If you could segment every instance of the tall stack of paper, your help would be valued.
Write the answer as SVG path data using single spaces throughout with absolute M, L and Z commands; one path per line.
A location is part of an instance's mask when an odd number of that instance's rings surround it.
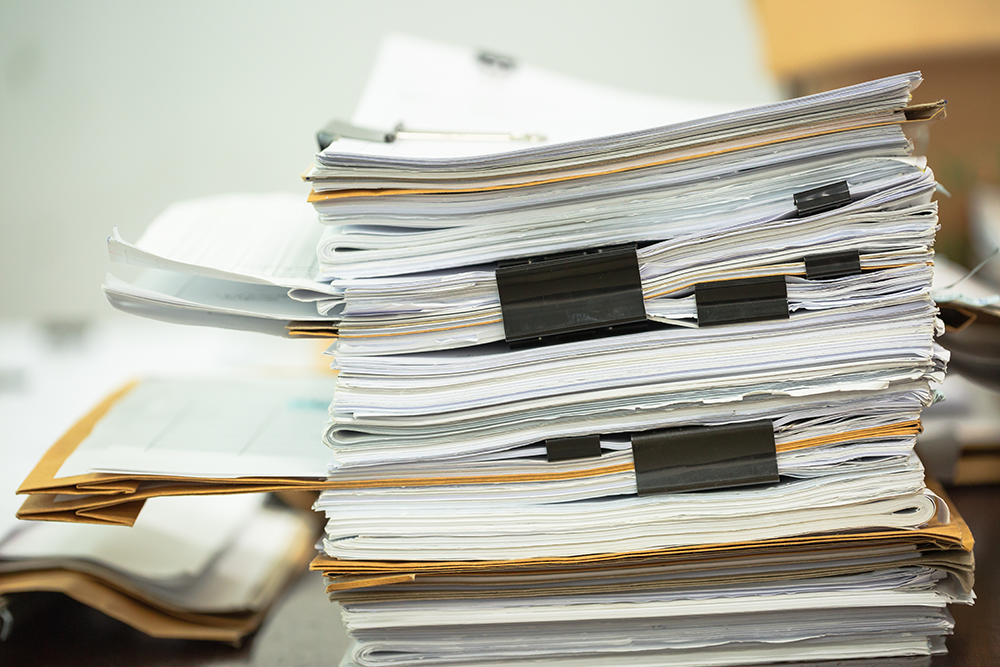
M 227 264 L 228 248 L 255 245 L 235 227 L 234 207 L 215 214 L 232 222 L 214 242 L 188 249 L 183 223 L 159 221 L 160 231 L 132 246 L 112 240 L 112 252 L 180 274 L 278 286 L 277 306 L 230 308 L 204 290 L 188 299 L 178 290 L 106 285 L 115 305 L 147 303 L 163 319 L 211 324 L 204 313 L 241 317 L 221 324 L 297 334 L 340 333 L 330 352 L 338 373 L 324 439 L 333 451 L 318 508 L 329 518 L 317 568 L 325 571 L 356 645 L 345 664 L 739 664 L 852 657 L 924 655 L 939 651 L 952 626 L 947 603 L 971 603 L 971 536 L 941 497 L 925 487 L 922 466 L 912 451 L 922 409 L 935 401 L 949 355 L 933 341 L 943 328 L 930 292 L 936 212 L 933 175 L 905 135 L 908 127 L 943 116 L 943 104 L 910 105 L 919 72 L 781 103 L 706 115 L 563 79 L 505 59 L 398 38 L 387 43 L 353 123 L 330 123 L 308 179 L 321 222 L 314 281 L 303 281 L 301 243 L 287 256 L 297 281 L 251 266 L 249 250 Z M 316 314 L 291 312 L 294 299 L 316 299 Z M 273 230 L 293 216 L 274 209 Z
M 362 108 L 308 171 L 315 207 L 329 228 L 319 245 L 321 275 L 343 295 L 338 341 L 329 349 L 339 373 L 325 441 L 333 448 L 329 488 L 316 505 L 328 516 L 322 568 L 356 644 L 345 664 L 604 664 L 735 664 L 937 652 L 952 625 L 945 604 L 972 601 L 967 535 L 924 484 L 923 469 L 912 452 L 921 409 L 933 402 L 948 356 L 933 340 L 941 326 L 930 296 L 932 248 L 937 222 L 933 173 L 911 151 L 903 128 L 941 113 L 939 106 L 908 107 L 920 74 L 908 74 L 808 98 L 649 129 L 602 136 L 564 136 L 546 126 L 481 124 L 479 130 L 511 134 L 492 143 L 472 136 L 472 119 L 422 125 L 456 132 L 450 141 L 409 134 L 374 139 L 359 128 L 393 128 Z M 404 131 L 420 127 L 403 114 Z M 515 146 L 527 132 L 537 141 Z

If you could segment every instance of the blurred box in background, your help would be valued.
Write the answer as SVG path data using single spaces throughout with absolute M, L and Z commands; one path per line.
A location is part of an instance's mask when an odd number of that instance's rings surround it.
M 924 147 L 926 137 L 915 136 L 917 153 L 925 153 L 940 182 L 953 197 L 938 197 L 942 227 L 937 240 L 937 250 L 952 259 L 968 265 L 993 250 L 969 247 L 969 198 L 978 184 L 1000 182 L 1000 3 L 992 0 L 906 1 L 841 0 L 835 3 L 786 0 L 755 0 L 769 66 L 791 96 L 814 93 L 906 71 L 921 70 L 926 80 L 914 94 L 914 103 L 948 100 L 947 120 L 930 126 L 931 141 Z

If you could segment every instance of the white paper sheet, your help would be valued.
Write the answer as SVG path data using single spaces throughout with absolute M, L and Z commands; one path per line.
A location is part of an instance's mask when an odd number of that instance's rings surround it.
M 202 477 L 323 477 L 329 453 L 319 444 L 328 404 L 333 388 L 333 378 L 270 378 L 231 380 L 222 379 L 146 380 L 120 399 L 62 465 L 57 477 L 97 472 L 119 472 Z
M 314 250 L 320 234 L 310 207 L 302 201 L 302 196 L 289 193 L 223 195 L 173 204 L 150 224 L 138 242 L 130 244 L 116 234 L 107 240 L 112 260 L 135 265 L 228 280 L 274 285 L 322 292 L 324 288 L 313 281 L 318 272 Z

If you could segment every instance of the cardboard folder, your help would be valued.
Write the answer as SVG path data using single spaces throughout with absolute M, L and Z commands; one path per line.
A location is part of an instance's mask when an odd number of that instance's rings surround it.
M 322 472 L 314 479 L 261 477 L 230 479 L 207 479 L 170 476 L 97 473 L 56 478 L 59 468 L 111 407 L 139 383 L 133 382 L 110 395 L 65 433 L 46 453 L 18 489 L 18 494 L 29 494 L 16 516 L 23 519 L 80 522 L 132 526 L 147 498 L 166 496 L 262 492 L 295 490 L 308 491 L 324 488 Z

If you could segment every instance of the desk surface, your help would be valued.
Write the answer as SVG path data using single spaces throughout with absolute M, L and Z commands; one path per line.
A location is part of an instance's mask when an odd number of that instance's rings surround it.
M 325 598 L 321 577 L 314 573 L 304 573 L 270 614 L 262 629 L 239 648 L 203 642 L 153 639 L 56 593 L 30 599 L 31 606 L 19 618 L 8 641 L 0 644 L 0 665 L 34 666 L 115 667 L 119 666 L 154 667 L 206 666 L 221 667 L 264 666 L 315 667 L 337 664 L 347 642 L 337 608 Z M 949 489 L 950 494 L 975 534 L 977 604 L 973 607 L 952 606 L 956 624 L 955 635 L 948 640 L 949 655 L 934 657 L 932 667 L 982 666 L 1000 663 L 1000 485 Z

